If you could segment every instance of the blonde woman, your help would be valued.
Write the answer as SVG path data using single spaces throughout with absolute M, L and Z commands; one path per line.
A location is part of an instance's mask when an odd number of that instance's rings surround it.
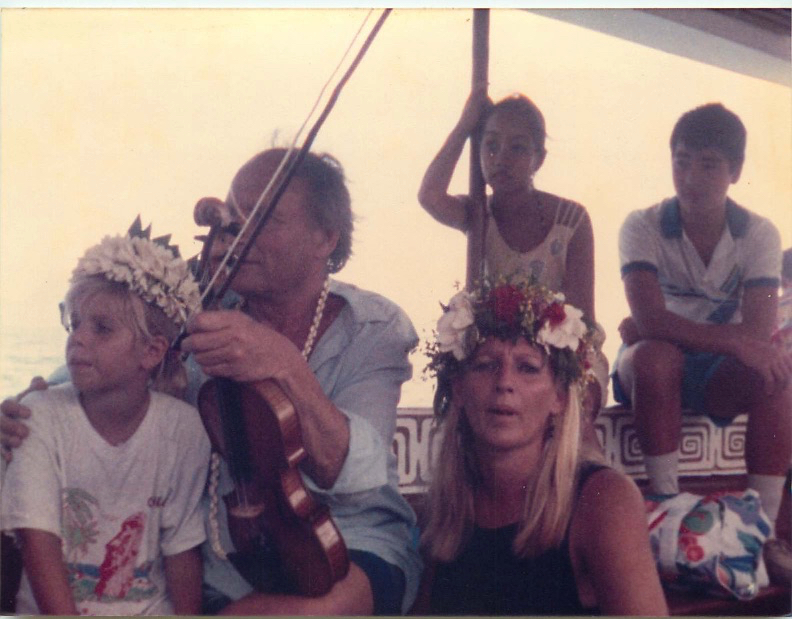
M 431 351 L 430 369 L 439 379 L 434 406 L 443 434 L 428 500 L 427 521 L 422 541 L 429 562 L 424 601 L 428 598 L 429 613 L 448 614 L 553 614 L 664 615 L 668 611 L 649 547 L 645 513 L 640 493 L 630 478 L 600 463 L 597 452 L 585 453 L 580 440 L 580 395 L 591 373 L 585 361 L 592 343 L 592 330 L 581 320 L 582 312 L 564 302 L 563 296 L 526 282 L 516 285 L 502 283 L 455 295 L 438 324 L 438 341 Z

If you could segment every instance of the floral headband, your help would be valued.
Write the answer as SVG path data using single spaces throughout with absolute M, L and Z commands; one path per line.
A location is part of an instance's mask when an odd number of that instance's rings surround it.
M 104 237 L 99 244 L 88 249 L 78 263 L 72 274 L 71 283 L 90 276 L 100 275 L 108 280 L 122 283 L 141 296 L 144 301 L 155 304 L 179 327 L 185 323 L 189 315 L 200 307 L 200 293 L 199 288 L 187 263 L 179 255 L 178 247 L 169 245 L 170 235 L 150 239 L 151 225 L 143 231 L 139 215 L 125 236 Z
M 584 322 L 581 309 L 565 303 L 565 296 L 534 283 L 512 283 L 502 280 L 495 283 L 486 281 L 471 292 L 463 290 L 454 295 L 447 306 L 443 306 L 443 313 L 437 324 L 436 341 L 429 346 L 427 356 L 431 359 L 426 369 L 431 374 L 444 377 L 470 355 L 481 342 L 491 336 L 504 340 L 516 340 L 519 336 L 543 348 L 552 357 L 559 377 L 570 383 L 593 378 L 590 361 L 594 348 L 595 330 Z

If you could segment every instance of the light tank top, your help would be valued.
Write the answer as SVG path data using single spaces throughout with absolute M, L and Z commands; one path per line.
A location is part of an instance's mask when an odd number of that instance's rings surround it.
M 526 252 L 517 251 L 510 247 L 500 234 L 497 224 L 488 205 L 487 210 L 487 227 L 485 239 L 485 272 L 490 279 L 502 276 L 511 277 L 514 282 L 525 281 L 535 277 L 537 282 L 554 290 L 562 290 L 566 271 L 566 261 L 569 243 L 576 230 L 583 218 L 585 212 L 582 206 L 569 200 L 558 198 L 558 206 L 554 223 L 549 232 L 539 245 Z

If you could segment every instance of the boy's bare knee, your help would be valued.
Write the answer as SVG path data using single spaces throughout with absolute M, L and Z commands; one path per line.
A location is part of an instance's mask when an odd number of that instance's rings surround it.
M 749 414 L 755 414 L 764 412 L 773 418 L 776 422 L 786 422 L 788 425 L 792 419 L 792 383 L 787 383 L 783 388 L 768 392 L 766 389 L 758 389 L 755 395 L 753 404 L 749 409 Z
M 632 372 L 635 382 L 645 389 L 656 389 L 666 393 L 669 389 L 680 388 L 684 364 L 684 355 L 676 345 L 666 342 L 655 340 L 646 340 L 636 344 L 631 358 L 632 364 Z
M 727 359 L 710 380 L 707 391 L 707 399 L 710 409 L 739 413 L 747 412 L 756 415 L 767 415 L 772 418 L 792 419 L 792 382 L 787 381 L 784 386 L 768 385 L 759 373 L 733 359 Z

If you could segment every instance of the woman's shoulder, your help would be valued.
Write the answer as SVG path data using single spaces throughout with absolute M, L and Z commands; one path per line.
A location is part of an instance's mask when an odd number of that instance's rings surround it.
M 645 509 L 642 495 L 634 481 L 627 475 L 611 467 L 602 467 L 592 471 L 582 482 L 573 518 L 592 534 L 620 522 L 624 524 L 635 518 L 637 514 L 645 519 Z
M 575 200 L 549 192 L 536 189 L 536 193 L 540 199 L 547 204 L 555 204 L 559 206 L 559 208 L 568 209 L 576 212 L 587 213 L 585 206 Z
M 632 478 L 620 471 L 607 465 L 591 464 L 585 467 L 582 474 L 583 478 L 580 490 L 580 497 L 599 500 L 605 500 L 618 497 L 631 498 L 641 497 L 640 491 Z
M 623 549 L 638 547 L 647 539 L 646 524 L 646 509 L 639 489 L 631 479 L 622 473 L 612 468 L 603 468 L 590 475 L 582 486 L 573 511 L 569 537 L 571 553 L 587 564 L 592 561 L 596 564 L 599 557 L 613 553 L 621 553 Z
M 633 481 L 623 473 L 606 467 L 591 475 L 584 485 L 573 516 L 570 538 L 570 546 L 580 591 L 585 592 L 586 599 L 593 600 L 604 615 L 665 615 L 667 610 L 649 545 L 646 509 L 641 493 Z

